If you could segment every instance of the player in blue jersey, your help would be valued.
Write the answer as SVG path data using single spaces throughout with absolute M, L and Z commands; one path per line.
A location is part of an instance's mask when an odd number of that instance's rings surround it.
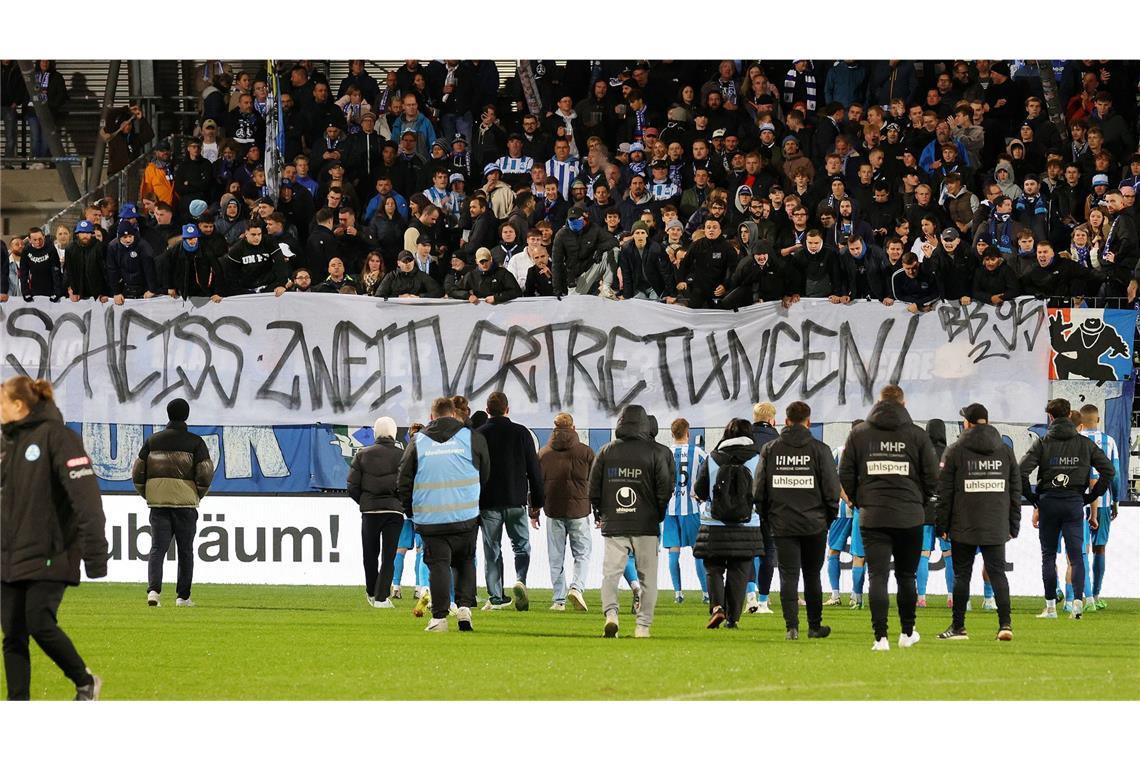
M 1082 419 L 1081 432 L 1099 447 L 1114 466 L 1116 474 L 1112 485 L 1107 492 L 1088 508 L 1096 510 L 1097 528 L 1091 535 L 1092 560 L 1091 595 L 1086 593 L 1084 612 L 1090 612 L 1103 608 L 1107 605 L 1100 597 L 1105 570 L 1106 550 L 1110 529 L 1110 523 L 1117 517 L 1119 497 L 1122 492 L 1123 477 L 1118 446 L 1115 440 L 1108 434 L 1100 430 L 1100 418 L 1098 406 L 1087 404 L 1080 408 Z M 1092 477 L 1097 477 L 1094 469 Z
M 844 494 L 840 501 L 838 515 L 829 528 L 827 540 L 828 544 L 827 568 L 831 591 L 830 599 L 823 601 L 823 606 L 837 606 L 841 604 L 840 595 L 841 558 L 840 554 L 847 549 L 847 543 L 850 539 L 850 553 L 852 557 L 852 567 L 853 583 L 850 604 L 851 608 L 861 608 L 864 576 L 864 562 L 861 538 L 857 525 L 857 510 L 851 507 Z M 837 465 L 844 447 L 840 446 L 832 450 Z M 859 424 L 863 420 L 854 420 L 852 427 Z
M 690 425 L 684 418 L 677 418 L 671 424 L 672 445 L 671 450 L 674 466 L 674 487 L 663 523 L 662 542 L 668 552 L 670 573 L 676 603 L 683 603 L 680 558 L 682 547 L 694 548 L 700 525 L 700 500 L 693 495 L 691 474 L 698 472 L 707 457 L 707 453 L 690 441 Z M 705 601 L 708 601 L 704 563 L 700 558 L 694 558 L 695 568 Z

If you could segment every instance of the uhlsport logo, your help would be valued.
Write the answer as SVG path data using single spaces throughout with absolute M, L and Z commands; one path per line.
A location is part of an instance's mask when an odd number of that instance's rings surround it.
M 628 486 L 624 486 L 618 489 L 616 496 L 616 501 L 619 508 L 627 510 L 633 508 L 637 502 L 637 494 L 634 489 Z

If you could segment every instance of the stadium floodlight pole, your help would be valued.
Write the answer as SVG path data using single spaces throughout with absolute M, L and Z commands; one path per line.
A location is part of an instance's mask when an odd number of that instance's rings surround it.
M 35 70 L 37 62 L 29 60 L 19 60 L 19 66 L 36 115 L 48 143 L 49 149 L 53 158 L 63 157 L 63 150 L 54 119 L 46 103 L 38 97 L 39 88 L 35 78 Z M 70 165 L 56 160 L 55 164 L 65 191 L 70 201 L 77 201 L 82 195 Z
M 97 131 L 93 159 L 88 173 L 87 188 L 94 188 L 102 178 L 102 169 L 106 146 L 106 141 L 102 127 L 109 119 L 117 92 L 118 79 L 121 65 L 121 60 L 111 60 L 108 64 L 108 76 L 102 104 L 100 127 Z

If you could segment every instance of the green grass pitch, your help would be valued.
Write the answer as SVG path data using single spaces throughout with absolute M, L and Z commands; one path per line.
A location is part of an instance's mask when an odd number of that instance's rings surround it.
M 372 609 L 361 588 L 195 585 L 196 608 L 175 608 L 173 588 L 168 586 L 160 609 L 145 606 L 145 584 L 87 584 L 67 592 L 59 619 L 94 672 L 104 677 L 104 700 L 267 700 L 538 699 L 567 700 L 739 699 L 743 700 L 862 699 L 1133 699 L 1140 691 L 1140 601 L 1109 600 L 1109 607 L 1078 620 L 1035 620 L 1042 606 L 1037 598 L 1014 599 L 1012 643 L 994 641 L 996 613 L 976 611 L 967 616 L 970 641 L 939 642 L 935 636 L 950 623 L 943 595 L 930 596 L 931 607 L 917 611 L 922 642 L 908 651 L 897 648 L 898 625 L 892 608 L 890 653 L 873 653 L 868 609 L 825 608 L 825 622 L 834 628 L 828 640 L 806 640 L 806 623 L 801 613 L 802 640 L 786 642 L 778 603 L 773 596 L 774 615 L 745 615 L 739 630 L 705 630 L 707 614 L 698 594 L 688 592 L 685 604 L 676 605 L 668 591 L 660 595 L 651 640 L 634 640 L 629 591 L 622 592 L 621 637 L 604 640 L 598 591 L 587 593 L 590 612 L 549 612 L 550 591 L 533 592 L 531 611 L 474 612 L 474 633 L 460 634 L 453 619 L 447 635 L 425 634 L 426 618 L 411 617 L 412 599 L 396 600 L 397 610 Z M 71 699 L 75 689 L 33 643 L 33 699 Z

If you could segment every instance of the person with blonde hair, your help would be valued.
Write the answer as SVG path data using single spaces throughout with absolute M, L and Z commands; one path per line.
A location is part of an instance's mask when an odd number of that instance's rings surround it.
M 0 484 L 0 521 L 4 526 L 4 539 L 0 555 L 0 626 L 3 632 L 3 654 L 8 700 L 30 700 L 31 660 L 28 639 L 32 639 L 76 686 L 76 701 L 92 701 L 100 697 L 102 679 L 91 673 L 69 637 L 58 627 L 57 614 L 67 586 L 79 586 L 81 559 L 89 578 L 106 577 L 109 554 L 101 497 L 92 464 L 79 435 L 66 427 L 55 401 L 51 383 L 18 375 L 0 385 L 0 420 L 3 432 L 0 454 L 4 472 Z
M 384 416 L 376 419 L 373 426 L 375 443 L 356 452 L 351 463 L 347 481 L 349 495 L 361 508 L 361 531 L 366 593 L 370 606 L 389 609 L 394 607 L 390 598 L 396 553 L 404 522 L 404 513 L 397 495 L 397 476 L 404 449 L 396 440 L 397 428 L 394 418 Z M 377 558 L 381 564 L 377 570 Z
M 550 440 L 537 454 L 544 481 L 545 502 L 542 507 L 531 507 L 529 511 L 531 527 L 538 531 L 540 514 L 545 513 L 547 520 L 547 541 L 553 591 L 552 611 L 564 611 L 568 599 L 577 610 L 588 611 L 583 595 L 592 545 L 590 526 L 589 476 L 595 457 L 594 451 L 580 440 L 571 415 L 563 412 L 556 415 Z M 569 542 L 574 564 L 572 579 L 567 590 L 564 566 L 567 540 Z

